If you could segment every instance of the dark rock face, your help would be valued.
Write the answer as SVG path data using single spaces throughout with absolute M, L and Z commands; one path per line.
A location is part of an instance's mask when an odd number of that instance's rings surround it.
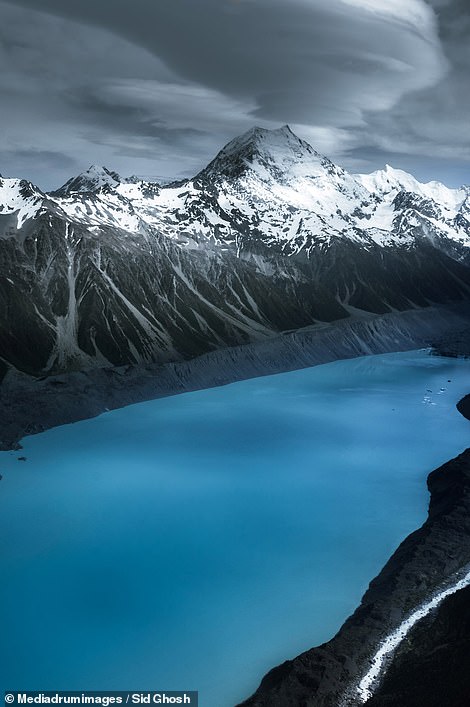
M 310 260 L 300 257 L 288 259 L 274 253 L 259 260 L 212 248 L 187 250 L 162 237 L 141 234 L 130 239 L 127 233 L 104 226 L 97 235 L 80 225 L 69 228 L 65 220 L 43 214 L 29 227 L 22 243 L 13 238 L 0 242 L 0 270 L 9 275 L 0 277 L 0 302 L 1 322 L 0 361 L 30 375 L 88 368 L 93 365 L 159 362 L 193 357 L 216 348 L 243 344 L 271 337 L 286 329 L 297 329 L 319 321 L 328 322 L 348 316 L 347 305 L 375 314 L 426 306 L 432 303 L 465 300 L 470 283 L 470 269 L 427 246 L 404 254 L 394 249 L 375 248 L 366 250 L 352 243 L 337 244 Z
M 428 476 L 428 485 L 431 495 L 428 519 L 422 528 L 411 534 L 400 546 L 377 577 L 371 583 L 359 607 L 330 642 L 306 652 L 268 673 L 253 696 L 243 703 L 244 707 L 334 707 L 359 704 L 354 688 L 368 667 L 368 662 L 380 640 L 437 589 L 454 580 L 470 562 L 470 448 L 463 454 L 434 471 Z M 451 626 L 453 613 L 468 596 L 468 591 L 462 600 L 461 593 L 447 600 L 437 615 L 443 617 L 448 613 L 448 623 L 442 626 L 441 631 L 460 635 L 460 628 L 456 625 Z M 399 666 L 405 665 L 406 643 L 400 654 L 402 662 L 397 664 L 394 690 L 398 690 L 400 682 Z M 391 702 L 402 707 L 422 705 L 428 707 L 428 702 Z M 460 647 L 448 647 L 448 660 L 460 653 Z M 467 679 L 461 678 L 456 689 L 455 699 L 459 699 L 460 691 Z M 467 642 L 462 649 L 461 660 L 465 661 Z M 387 693 L 383 692 L 383 701 L 376 704 L 386 706 Z M 421 630 L 421 623 L 417 625 L 412 635 Z M 391 689 L 384 680 L 384 690 Z M 432 651 L 432 638 L 427 648 Z M 447 702 L 441 702 L 440 707 L 447 706 Z M 424 645 L 422 656 L 427 655 Z M 416 660 L 422 660 L 420 652 Z M 367 704 L 376 705 L 370 699 Z
M 143 234 L 130 240 L 128 233 L 104 227 L 97 236 L 82 226 L 69 227 L 64 220 L 44 215 L 37 218 L 34 230 L 22 243 L 12 238 L 0 243 L 0 270 L 9 274 L 0 279 L 0 313 L 2 330 L 0 357 L 5 363 L 30 374 L 49 373 L 90 367 L 99 362 L 116 365 L 181 360 L 224 346 L 231 346 L 267 338 L 284 329 L 306 326 L 319 319 L 329 321 L 347 316 L 347 312 L 322 283 L 309 281 L 292 262 L 282 266 L 273 259 L 270 276 L 261 272 L 254 262 L 209 248 L 198 250 L 181 249 L 169 240 Z
M 301 256 L 289 259 L 273 252 L 259 260 L 214 248 L 184 250 L 168 239 L 143 233 L 130 239 L 126 232 L 102 226 L 98 235 L 81 225 L 69 226 L 64 219 L 43 214 L 25 228 L 24 241 L 13 238 L 0 242 L 0 270 L 9 275 L 0 277 L 0 313 L 1 320 L 0 361 L 26 373 L 37 374 L 89 368 L 94 365 L 159 362 L 189 358 L 217 348 L 242 344 L 272 337 L 284 330 L 301 328 L 317 321 L 331 321 L 349 316 L 345 305 L 376 313 L 428 306 L 433 302 L 463 301 L 470 286 L 470 269 L 427 246 L 407 253 L 377 247 L 367 250 L 350 243 L 338 244 L 309 260 Z
M 367 707 L 469 707 L 470 698 L 470 586 L 446 599 L 434 613 L 417 624 L 398 651 L 379 688 L 373 697 L 366 702 Z
M 458 403 L 457 408 L 461 414 L 465 417 L 470 420 L 470 395 L 467 395 Z

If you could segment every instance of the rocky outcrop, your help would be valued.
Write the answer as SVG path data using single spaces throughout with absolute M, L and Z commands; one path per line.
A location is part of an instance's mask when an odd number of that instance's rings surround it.
M 470 395 L 467 395 L 458 403 L 457 408 L 461 414 L 465 417 L 470 420 Z

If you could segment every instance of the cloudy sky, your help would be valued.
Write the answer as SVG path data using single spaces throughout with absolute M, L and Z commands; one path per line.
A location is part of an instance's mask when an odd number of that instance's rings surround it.
M 388 164 L 411 171 L 422 181 L 435 178 L 452 185 L 470 182 L 470 2 L 464 0 L 205 0 L 0 0 L 0 174 L 30 178 L 43 188 L 52 188 L 96 162 L 126 175 L 172 178 L 192 175 L 205 165 L 225 142 L 254 125 L 274 128 L 286 123 L 321 152 L 352 171 L 370 171 Z

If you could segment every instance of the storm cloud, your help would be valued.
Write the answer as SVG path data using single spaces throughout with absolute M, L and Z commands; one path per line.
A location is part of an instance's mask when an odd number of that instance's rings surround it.
M 97 161 L 121 172 L 171 177 L 186 176 L 198 170 L 225 141 L 256 123 L 271 128 L 287 122 L 318 149 L 349 168 L 367 171 L 388 162 L 408 169 L 422 178 L 440 178 L 450 182 L 461 177 L 470 161 L 470 147 L 467 133 L 469 101 L 464 90 L 470 62 L 468 47 L 469 16 L 461 0 L 436 0 L 430 5 L 421 0 L 241 0 L 79 0 L 12 0 L 0 3 L 0 47 L 2 103 L 0 129 L 5 138 L 0 155 L 0 172 L 15 171 L 15 153 L 23 170 L 25 152 L 31 151 L 31 166 L 24 175 L 35 178 L 43 187 L 55 186 L 69 176 L 68 166 L 75 163 L 80 170 Z M 61 159 L 38 160 L 38 154 L 63 155 Z M 407 166 L 399 162 L 406 155 Z

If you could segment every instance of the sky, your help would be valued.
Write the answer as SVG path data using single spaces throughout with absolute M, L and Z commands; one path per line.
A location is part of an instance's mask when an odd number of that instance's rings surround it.
M 204 0 L 0 0 L 0 175 L 28 178 L 45 190 L 55 188 L 93 164 L 105 165 L 125 176 L 136 175 L 156 179 L 173 179 L 196 175 L 228 140 L 256 125 L 273 129 L 285 124 L 329 158 L 353 172 L 368 172 L 389 165 L 409 171 L 422 181 L 437 179 L 453 187 L 470 181 L 470 2 L 464 0 Z

